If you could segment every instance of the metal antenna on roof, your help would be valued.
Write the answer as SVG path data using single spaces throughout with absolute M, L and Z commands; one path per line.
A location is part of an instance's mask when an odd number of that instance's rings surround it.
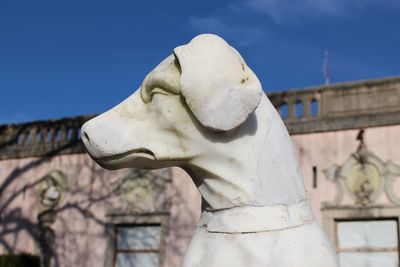
M 323 74 L 325 82 L 326 85 L 330 84 L 330 79 L 329 62 L 329 58 L 328 51 L 326 50 L 324 51 L 323 68 Z

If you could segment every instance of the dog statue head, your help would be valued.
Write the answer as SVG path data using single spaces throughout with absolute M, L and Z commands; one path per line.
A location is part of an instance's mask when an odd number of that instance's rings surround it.
M 187 44 L 178 47 L 147 76 L 138 90 L 117 106 L 84 124 L 82 128 L 82 140 L 92 158 L 107 169 L 130 168 L 154 169 L 173 166 L 183 167 L 191 176 L 205 199 L 214 208 L 269 202 L 264 195 L 276 195 L 276 201 L 294 201 L 304 198 L 301 180 L 293 182 L 293 176 L 299 176 L 297 162 L 292 154 L 291 145 L 285 128 L 275 110 L 263 92 L 260 82 L 237 51 L 217 35 L 204 34 L 196 37 Z M 278 186 L 293 192 L 287 199 L 283 200 L 275 191 Z M 286 177 L 265 177 L 272 169 L 281 168 L 278 174 Z M 281 156 L 287 166 L 279 167 L 276 161 Z M 217 196 L 219 191 L 224 191 L 224 196 Z M 269 183 L 276 183 L 272 187 Z

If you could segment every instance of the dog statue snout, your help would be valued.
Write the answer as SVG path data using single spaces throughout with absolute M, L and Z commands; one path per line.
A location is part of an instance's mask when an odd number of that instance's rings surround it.
M 81 135 L 82 141 L 90 155 L 95 159 L 99 159 L 114 155 L 113 148 L 117 147 L 120 139 L 116 125 L 111 122 L 107 123 L 111 118 L 104 117 L 101 115 L 87 122 L 82 126 Z
M 100 152 L 99 150 L 98 152 L 98 145 L 96 145 L 93 141 L 88 125 L 91 122 L 87 122 L 82 126 L 81 133 L 81 139 L 84 145 L 89 153 L 93 158 L 97 158 L 101 157 Z
M 117 147 L 120 139 L 117 128 L 117 126 L 110 122 L 111 118 L 104 117 L 101 115 L 87 122 L 82 126 L 81 135 L 82 141 L 91 156 L 95 159 L 99 159 L 114 155 L 113 148 Z
M 85 146 L 88 146 L 90 141 L 89 135 L 87 133 L 84 128 L 82 128 L 81 135 L 81 139 Z

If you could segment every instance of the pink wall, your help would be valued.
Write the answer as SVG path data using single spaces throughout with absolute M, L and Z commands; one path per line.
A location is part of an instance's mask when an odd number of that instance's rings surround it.
M 316 133 L 291 136 L 300 162 L 308 198 L 312 206 L 315 215 L 318 221 L 321 222 L 321 214 L 320 210 L 322 201 L 332 201 L 336 193 L 334 184 L 326 179 L 322 170 L 326 169 L 335 164 L 342 165 L 351 154 L 356 151 L 359 143 L 356 139 L 359 130 L 349 130 L 345 131 L 340 131 L 321 133 Z M 385 162 L 390 160 L 395 163 L 400 164 L 400 125 L 394 126 L 371 128 L 365 129 L 364 140 L 366 145 L 369 150 Z M 313 188 L 312 182 L 313 178 L 312 167 L 317 166 L 318 188 Z M 400 188 L 399 183 L 396 183 L 396 191 L 400 193 Z M 386 198 L 377 199 L 382 203 L 387 203 Z M 344 204 L 349 204 L 351 200 L 345 197 Z
M 59 213 L 56 221 L 52 226 L 56 233 L 57 260 L 59 261 L 59 266 L 93 266 L 90 262 L 96 261 L 103 256 L 105 248 L 104 230 L 105 214 L 106 207 L 112 204 L 112 198 L 106 196 L 109 192 L 109 182 L 119 175 L 112 175 L 98 167 L 87 155 L 81 155 L 72 155 L 58 156 L 51 158 L 29 158 L 17 160 L 8 160 L 0 161 L 1 180 L 5 190 L 0 199 L 0 205 L 2 209 L 2 227 L 7 228 L 2 231 L 1 240 L 5 242 L 0 248 L 1 253 L 6 252 L 9 245 L 13 252 L 23 252 L 38 253 L 33 240 L 38 215 L 42 208 L 38 195 L 40 179 L 52 170 L 59 170 L 66 174 L 68 181 L 68 192 L 58 207 Z M 18 236 L 23 233 L 24 238 Z M 119 171 L 121 176 L 124 171 Z
M 127 174 L 128 170 L 122 170 L 110 172 L 101 168 L 85 154 L 56 156 L 50 159 L 38 158 L 31 158 L 0 161 L 0 185 L 4 190 L 0 197 L 1 220 L 0 227 L 0 254 L 11 252 L 17 253 L 24 252 L 37 254 L 38 250 L 33 237 L 36 231 L 37 217 L 42 208 L 38 195 L 40 179 L 52 170 L 60 170 L 68 177 L 68 192 L 58 207 L 58 216 L 52 227 L 56 234 L 55 244 L 57 252 L 55 266 L 77 266 L 82 267 L 103 266 L 104 259 L 107 246 L 107 238 L 105 230 L 106 216 L 106 211 L 112 208 L 118 207 L 118 198 L 111 192 L 113 183 Z M 172 172 L 172 185 L 168 187 L 166 201 L 171 202 L 170 231 L 167 239 L 165 266 L 178 266 L 190 240 L 198 217 L 200 206 L 200 199 L 195 188 L 190 179 L 183 171 L 173 167 Z
M 1 219 L 0 230 L 0 254 L 9 251 L 36 253 L 36 247 L 32 237 L 40 208 L 38 196 L 38 181 L 49 172 L 57 169 L 65 173 L 68 179 L 68 192 L 60 205 L 58 218 L 52 226 L 56 233 L 56 242 L 58 266 L 90 267 L 103 265 L 107 241 L 104 225 L 106 221 L 106 210 L 117 205 L 118 201 L 111 192 L 113 182 L 126 175 L 127 170 L 123 170 L 110 172 L 102 169 L 84 154 L 58 156 L 51 158 L 32 158 L 0 161 L 0 212 Z M 297 135 L 292 138 L 297 151 L 303 173 L 308 196 L 317 219 L 321 222 L 321 202 L 332 200 L 335 194 L 334 185 L 326 180 L 322 171 L 333 164 L 341 164 L 357 149 L 358 143 L 356 139 L 358 130 Z M 166 200 L 171 204 L 170 228 L 167 240 L 165 266 L 180 266 L 180 262 L 189 242 L 200 212 L 200 198 L 195 187 L 185 172 L 177 168 L 172 168 L 172 185 L 168 188 Z M 384 161 L 391 160 L 396 163 L 400 163 L 400 126 L 392 126 L 365 129 L 365 142 L 368 148 Z M 318 167 L 318 188 L 312 187 L 312 166 Z

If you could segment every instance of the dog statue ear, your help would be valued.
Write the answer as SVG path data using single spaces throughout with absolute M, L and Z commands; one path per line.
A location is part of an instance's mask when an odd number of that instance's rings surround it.
M 192 39 L 190 43 L 178 47 L 174 49 L 174 54 L 179 62 L 181 70 L 180 87 L 181 92 L 189 108 L 201 124 L 209 128 L 220 131 L 227 131 L 240 126 L 257 107 L 261 99 L 263 93 L 260 82 L 252 71 L 246 64 L 238 52 L 221 38 L 215 35 L 209 34 L 203 34 Z

